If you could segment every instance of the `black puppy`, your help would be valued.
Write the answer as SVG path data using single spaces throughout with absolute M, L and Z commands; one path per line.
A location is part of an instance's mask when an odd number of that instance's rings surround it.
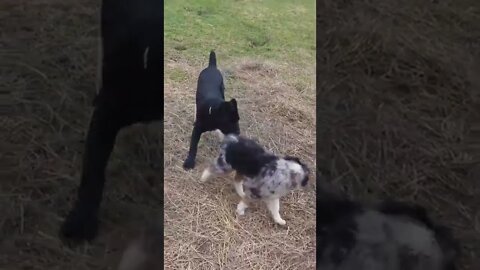
M 94 109 L 87 135 L 83 163 L 81 182 L 78 192 L 78 199 L 66 219 L 61 229 L 62 235 L 67 238 L 81 240 L 85 239 L 89 240 L 95 237 L 98 225 L 97 215 L 102 197 L 105 181 L 105 169 L 114 145 L 117 134 L 124 127 L 136 123 L 163 119 L 163 0 L 103 0 L 101 8 L 101 39 L 102 43 L 101 70 L 102 83 L 94 102 Z
M 195 167 L 195 161 L 198 144 L 202 133 L 219 129 L 224 134 L 240 134 L 238 109 L 236 100 L 225 101 L 224 91 L 225 89 L 222 75 L 216 66 L 216 57 L 214 51 L 210 52 L 209 63 L 208 67 L 201 71 L 198 81 L 196 96 L 196 110 L 194 126 L 191 137 L 190 148 L 186 159 L 183 165 L 184 169 L 191 169 Z

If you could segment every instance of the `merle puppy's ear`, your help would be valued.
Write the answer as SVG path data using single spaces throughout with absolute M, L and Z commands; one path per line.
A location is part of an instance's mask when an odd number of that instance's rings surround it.
M 299 158 L 291 156 L 288 156 L 288 155 L 284 157 L 284 159 L 289 161 L 293 161 L 301 165 L 302 165 L 301 160 L 300 162 Z
M 425 208 L 417 204 L 412 204 L 404 202 L 396 201 L 389 199 L 382 202 L 378 205 L 378 210 L 384 214 L 389 215 L 404 215 L 414 219 L 421 222 L 431 229 L 435 227 L 432 221 L 428 215 Z
M 284 157 L 284 159 L 289 161 L 293 161 L 299 164 L 307 175 L 308 173 L 309 175 L 310 171 L 308 167 L 305 163 L 301 162 L 299 158 L 291 156 L 288 156 L 288 155 Z

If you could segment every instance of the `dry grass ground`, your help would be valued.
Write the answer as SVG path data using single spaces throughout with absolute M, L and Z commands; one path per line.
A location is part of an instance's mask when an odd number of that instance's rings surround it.
M 287 221 L 287 228 L 280 228 L 274 225 L 264 205 L 260 203 L 252 204 L 245 216 L 236 219 L 235 208 L 239 200 L 229 180 L 220 178 L 211 180 L 205 184 L 199 184 L 200 174 L 217 154 L 219 142 L 214 133 L 205 133 L 200 141 L 196 168 L 192 171 L 184 172 L 182 165 L 188 150 L 194 115 L 195 90 L 199 72 L 207 66 L 209 49 L 216 49 L 218 66 L 226 76 L 226 98 L 236 98 L 239 104 L 241 129 L 244 134 L 255 138 L 269 149 L 280 154 L 295 155 L 306 161 L 311 168 L 315 168 L 315 105 L 314 16 L 313 1 L 301 1 L 295 5 L 285 2 L 279 7 L 272 1 L 201 1 L 193 5 L 180 1 L 175 3 L 171 2 L 166 5 L 165 33 L 166 39 L 165 56 L 165 180 L 164 184 L 165 204 L 165 269 L 315 269 L 315 193 L 313 185 L 304 192 L 297 192 L 283 199 L 281 203 L 281 213 Z M 283 21 L 284 28 L 279 27 L 278 21 Z M 303 18 L 295 20 L 300 14 Z
M 452 228 L 462 247 L 461 269 L 480 269 L 480 215 L 478 131 L 480 58 L 480 2 L 472 0 L 448 1 L 415 1 L 375 0 L 371 1 L 320 1 L 317 14 L 318 42 L 317 49 L 319 53 L 318 63 L 319 83 L 317 102 L 318 155 L 318 166 L 324 178 L 354 197 L 368 200 L 387 197 L 418 202 L 432 211 L 433 216 Z
M 306 192 L 296 193 L 282 200 L 281 211 L 288 223 L 288 230 L 275 227 L 263 204 L 254 204 L 244 217 L 236 219 L 235 208 L 239 198 L 234 191 L 230 181 L 223 179 L 213 179 L 203 185 L 198 182 L 201 171 L 212 161 L 218 150 L 219 140 L 211 133 L 205 133 L 199 148 L 196 170 L 185 172 L 181 166 L 188 149 L 194 109 L 194 89 L 198 72 L 203 66 L 192 67 L 187 63 L 180 63 L 167 60 L 167 68 L 180 68 L 188 74 L 188 79 L 183 83 L 166 80 L 165 101 L 165 213 L 165 269 L 312 269 L 314 265 L 315 243 L 315 209 L 313 188 Z M 280 78 L 289 72 L 288 68 L 283 69 L 277 65 L 268 66 L 261 60 L 245 60 L 231 63 L 233 73 L 238 81 L 243 84 L 244 89 L 227 80 L 227 96 L 236 97 L 240 104 L 241 124 L 244 134 L 256 138 L 268 148 L 278 153 L 287 153 L 298 156 L 307 162 L 312 169 L 315 165 L 315 132 L 313 128 L 315 119 L 314 96 L 306 97 L 298 97 L 295 88 Z M 221 64 L 221 53 L 217 59 Z M 313 91 L 313 80 L 309 88 Z

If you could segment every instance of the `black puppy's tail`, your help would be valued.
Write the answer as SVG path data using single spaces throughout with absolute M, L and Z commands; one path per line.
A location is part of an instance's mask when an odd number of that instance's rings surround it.
M 216 55 L 214 51 L 213 50 L 210 52 L 209 61 L 209 67 L 211 66 L 216 67 L 217 63 L 216 62 Z

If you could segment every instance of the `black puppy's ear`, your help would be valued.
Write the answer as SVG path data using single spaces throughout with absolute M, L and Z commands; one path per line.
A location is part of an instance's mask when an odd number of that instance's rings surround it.
M 221 103 L 219 108 L 218 110 L 223 113 L 227 113 L 231 110 L 231 106 L 229 102 L 224 101 L 224 102 Z
M 235 99 L 234 98 L 229 101 L 230 109 L 230 113 L 232 117 L 234 122 L 239 121 L 240 118 L 239 117 L 237 103 Z
M 234 98 L 232 99 L 228 102 L 229 108 L 231 112 L 238 112 L 238 109 L 236 100 Z

